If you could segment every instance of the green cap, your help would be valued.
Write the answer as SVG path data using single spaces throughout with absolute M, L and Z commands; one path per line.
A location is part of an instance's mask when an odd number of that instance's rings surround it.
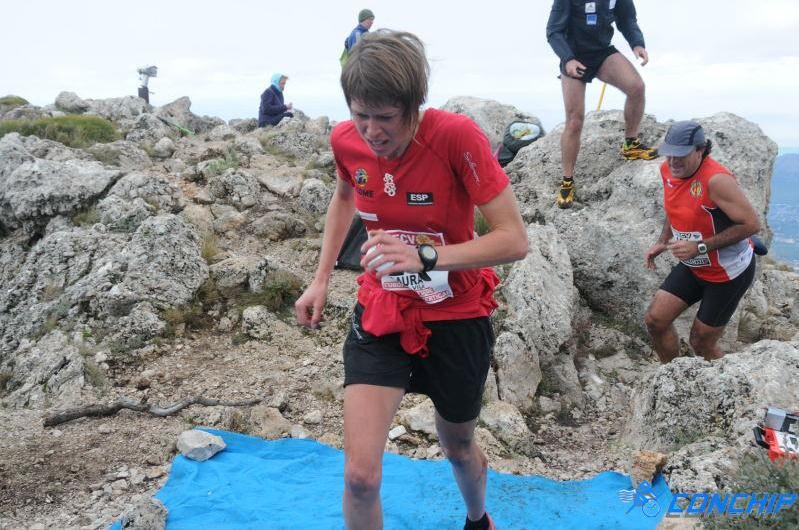
M 358 17 L 358 21 L 359 23 L 364 21 L 370 18 L 374 18 L 374 13 L 369 9 L 363 9 L 359 12 Z

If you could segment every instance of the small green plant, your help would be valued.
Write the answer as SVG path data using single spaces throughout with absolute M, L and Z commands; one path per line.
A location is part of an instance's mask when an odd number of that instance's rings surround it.
M 206 263 L 211 264 L 219 253 L 220 252 L 217 243 L 216 235 L 210 232 L 205 234 L 202 239 L 201 254 Z
M 231 341 L 232 345 L 236 346 L 241 345 L 253 339 L 248 335 L 244 333 L 237 333 L 232 337 Z
M 491 226 L 479 210 L 475 210 L 474 221 L 474 231 L 480 236 L 487 234 L 491 230 Z
M 91 226 L 99 222 L 100 222 L 100 215 L 99 211 L 95 207 L 91 207 L 72 216 L 72 221 L 74 225 L 82 227 Z
M 268 274 L 261 291 L 256 293 L 248 292 L 242 292 L 235 296 L 238 305 L 243 306 L 261 305 L 272 311 L 277 311 L 294 299 L 299 296 L 302 287 L 302 283 L 300 279 L 291 273 L 283 270 L 276 270 Z
M 727 484 L 725 489 L 730 492 L 765 493 L 795 493 L 799 491 L 799 459 L 781 459 L 774 462 L 770 461 L 763 450 L 756 453 L 747 453 L 741 460 L 738 468 Z M 753 517 L 749 516 L 731 517 L 709 517 L 702 520 L 704 530 L 762 529 L 793 528 L 799 528 L 799 502 L 795 502 L 792 506 L 768 517 Z
M 211 161 L 206 168 L 206 172 L 211 176 L 215 176 L 223 173 L 229 169 L 237 169 L 241 163 L 237 154 L 232 150 L 228 150 L 223 159 Z
M 3 396 L 7 394 L 7 387 L 8 382 L 12 379 L 12 374 L 8 372 L 0 372 L 0 396 Z
M 57 299 L 63 292 L 63 288 L 59 285 L 51 283 L 48 283 L 45 287 L 42 293 L 41 297 L 41 301 L 46 302 L 52 301 Z
M 117 140 L 121 137 L 111 122 L 98 116 L 67 115 L 56 117 L 44 118 L 33 120 L 22 119 L 18 120 L 7 120 L 0 122 L 0 137 L 12 132 L 17 132 L 24 136 L 36 136 L 40 138 L 57 141 L 69 147 L 80 148 L 85 148 L 97 143 L 107 143 Z
M 97 388 L 102 388 L 106 386 L 108 381 L 105 373 L 93 360 L 87 359 L 84 362 L 84 377 L 86 382 L 90 385 Z

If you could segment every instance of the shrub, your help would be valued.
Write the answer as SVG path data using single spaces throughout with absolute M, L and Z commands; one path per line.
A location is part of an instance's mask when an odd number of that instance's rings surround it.
M 479 236 L 483 236 L 489 232 L 491 228 L 488 222 L 479 210 L 475 210 L 474 223 L 474 230 Z
M 8 95 L 0 98 L 0 109 L 3 109 L 3 111 L 7 111 L 21 106 L 27 105 L 30 103 L 23 98 L 13 95 Z
M 12 132 L 17 132 L 24 136 L 36 136 L 40 138 L 57 141 L 69 147 L 78 148 L 85 148 L 97 143 L 108 143 L 121 138 L 110 121 L 96 116 L 68 115 L 58 117 L 44 118 L 33 120 L 22 119 L 18 120 L 8 120 L 0 122 L 0 137 Z
M 799 491 L 799 460 L 781 459 L 775 462 L 771 462 L 766 455 L 765 449 L 756 453 L 747 453 L 742 459 L 737 470 L 727 485 L 726 489 L 733 493 L 739 492 L 754 493 L 787 493 Z M 795 502 L 790 508 L 781 510 L 778 514 L 766 517 L 753 517 L 749 516 L 733 517 L 719 517 L 707 518 L 703 520 L 703 527 L 708 530 L 799 528 L 799 502 Z
M 229 149 L 224 159 L 215 160 L 209 163 L 206 170 L 210 176 L 220 175 L 229 169 L 237 169 L 240 165 L 240 161 L 236 153 Z
M 296 276 L 289 272 L 281 270 L 276 270 L 268 274 L 261 291 L 256 293 L 250 292 L 242 292 L 234 296 L 238 305 L 245 307 L 256 305 L 261 305 L 274 312 L 279 310 L 298 297 L 301 292 L 302 286 L 301 280 Z

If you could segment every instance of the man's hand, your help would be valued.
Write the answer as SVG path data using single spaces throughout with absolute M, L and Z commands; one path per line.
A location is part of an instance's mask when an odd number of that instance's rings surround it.
M 566 74 L 570 77 L 581 79 L 586 70 L 586 66 L 579 61 L 575 59 L 571 59 L 566 64 L 565 66 Z
M 695 241 L 679 240 L 668 244 L 668 248 L 676 258 L 682 261 L 692 258 L 698 255 L 698 242 Z
M 291 102 L 289 102 L 286 106 L 288 111 L 289 111 L 293 109 L 293 106 Z
M 648 249 L 645 254 L 645 261 L 644 266 L 648 269 L 653 270 L 657 269 L 654 259 L 668 248 L 668 243 L 664 243 L 660 241 L 658 241 Z
M 636 46 L 633 50 L 635 56 L 641 59 L 641 66 L 645 66 L 648 62 L 648 54 L 644 47 Z

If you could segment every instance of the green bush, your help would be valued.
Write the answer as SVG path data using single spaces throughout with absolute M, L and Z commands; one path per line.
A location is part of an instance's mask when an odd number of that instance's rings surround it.
M 0 137 L 12 132 L 17 132 L 24 136 L 36 136 L 40 138 L 57 141 L 69 147 L 78 148 L 85 148 L 97 143 L 106 143 L 118 140 L 120 136 L 110 121 L 96 116 L 68 115 L 66 116 L 28 120 L 24 119 L 0 121 Z
M 766 451 L 762 450 L 758 452 L 746 454 L 740 463 L 736 473 L 731 478 L 725 489 L 731 492 L 761 493 L 795 493 L 799 491 L 799 460 L 781 459 L 775 462 L 771 462 L 766 455 Z M 702 525 L 707 530 L 758 529 L 799 528 L 799 502 L 795 502 L 790 508 L 781 510 L 778 514 L 766 517 L 743 516 L 739 517 L 721 517 L 705 518 Z
M 479 210 L 475 209 L 474 220 L 474 230 L 480 237 L 486 234 L 491 231 L 491 226 Z
M 27 105 L 30 103 L 23 98 L 13 95 L 8 95 L 0 98 L 0 109 L 3 109 L 3 111 L 7 111 L 21 106 Z

